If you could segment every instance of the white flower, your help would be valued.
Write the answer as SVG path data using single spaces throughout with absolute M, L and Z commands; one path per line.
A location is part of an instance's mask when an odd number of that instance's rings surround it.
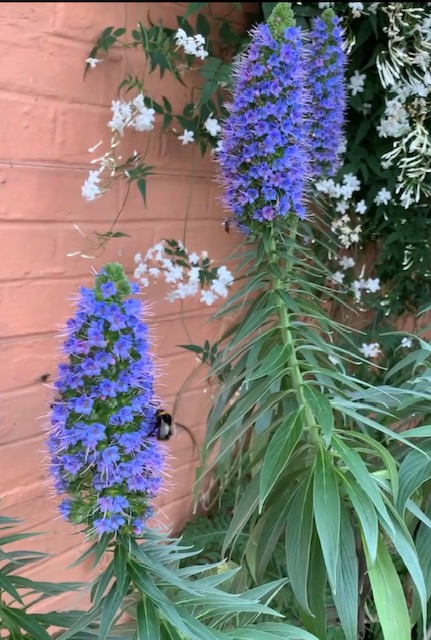
M 148 270 L 149 274 L 154 278 L 157 278 L 160 274 L 160 269 L 156 267 L 150 267 Z
M 186 283 L 180 282 L 177 287 L 176 291 L 178 299 L 184 299 L 187 297 L 193 297 L 197 292 L 198 288 L 195 283 Z
M 199 261 L 199 257 L 197 253 L 195 252 L 194 252 L 189 255 L 189 260 L 191 264 L 198 264 Z
M 165 282 L 169 284 L 170 283 L 174 283 L 180 280 L 182 280 L 183 276 L 183 267 L 178 265 L 172 265 L 165 273 Z
M 104 192 L 98 185 L 101 181 L 100 174 L 102 170 L 94 170 L 89 172 L 89 174 L 81 189 L 82 194 L 83 198 L 89 201 L 93 201 Z
M 339 264 L 342 269 L 344 270 L 355 267 L 355 262 L 353 258 L 345 255 L 339 260 Z
M 204 60 L 209 54 L 210 53 L 203 48 L 198 48 L 195 54 L 199 59 Z
M 361 348 L 359 348 L 359 350 L 363 355 L 366 358 L 373 358 L 377 357 L 380 353 L 380 347 L 379 343 L 375 343 L 367 344 L 363 343 Z
M 232 273 L 224 266 L 222 266 L 217 269 L 217 273 L 219 281 L 223 284 L 227 286 L 229 286 L 233 283 L 234 279 Z
M 364 200 L 362 198 L 362 200 L 358 202 L 355 209 L 356 213 L 360 214 L 361 215 L 365 214 L 367 210 L 367 208 Z
M 216 298 L 214 294 L 211 290 L 202 290 L 201 293 L 200 301 L 205 303 L 207 306 L 211 306 L 215 301 Z
M 348 88 L 353 96 L 364 91 L 364 86 L 366 75 L 364 74 L 360 74 L 358 70 L 355 70 L 354 75 L 351 76 L 349 80 Z
M 403 348 L 407 348 L 408 349 L 412 348 L 413 344 L 413 340 L 407 337 L 403 337 L 401 341 L 401 345 L 399 345 Z
M 218 121 L 217 119 L 212 117 L 213 114 L 210 114 L 210 115 L 207 119 L 204 124 L 204 127 L 209 134 L 214 137 L 217 137 L 218 134 L 221 130 L 221 126 Z
M 345 274 L 340 271 L 336 271 L 331 277 L 332 281 L 337 284 L 342 285 L 345 277 Z
M 134 260 L 135 264 L 140 264 L 142 261 L 142 255 L 141 253 L 137 253 L 136 255 L 135 253 Z
M 392 197 L 391 192 L 384 187 L 376 194 L 376 197 L 374 198 L 374 202 L 377 206 L 382 204 L 387 205 L 391 199 Z
M 369 278 L 365 281 L 364 286 L 365 290 L 370 293 L 375 293 L 380 290 L 380 282 L 379 278 L 371 279 L 373 278 Z
M 336 205 L 335 210 L 338 213 L 345 214 L 348 209 L 349 209 L 349 205 L 347 201 L 345 200 L 339 200 Z
M 149 131 L 153 130 L 154 126 L 155 116 L 155 109 L 145 107 L 141 110 L 139 112 L 128 125 L 134 128 L 137 132 Z
M 319 2 L 318 5 L 319 9 L 324 9 L 333 6 L 334 2 Z
M 85 60 L 85 61 L 92 69 L 96 67 L 97 64 L 103 61 L 104 60 L 90 57 Z
M 212 283 L 211 285 L 211 289 L 214 293 L 220 297 L 226 298 L 228 294 L 228 290 L 226 286 L 219 279 L 215 279 Z
M 208 259 L 208 252 L 204 250 L 201 253 L 201 258 L 204 260 Z
M 138 265 L 134 272 L 134 276 L 138 281 L 143 275 L 143 274 L 147 272 L 147 265 L 144 263 L 142 263 Z
M 200 270 L 198 266 L 195 266 L 190 269 L 188 274 L 189 282 L 197 283 L 199 282 Z
M 189 131 L 185 129 L 183 134 L 179 136 L 178 135 L 178 139 L 182 141 L 183 146 L 194 142 L 194 133 L 193 131 Z
M 187 41 L 188 37 L 185 31 L 181 28 L 179 28 L 174 36 L 177 46 L 184 46 L 184 45 Z
M 353 191 L 351 192 L 360 190 L 361 184 L 361 183 L 357 177 L 353 174 L 352 173 L 348 173 L 343 176 L 343 185 L 344 185 Z
M 352 2 L 347 4 L 352 11 L 352 16 L 355 18 L 359 18 L 364 9 L 364 4 L 360 2 Z
M 149 287 L 149 282 L 148 278 L 141 278 L 139 281 L 139 283 L 141 286 L 142 287 Z

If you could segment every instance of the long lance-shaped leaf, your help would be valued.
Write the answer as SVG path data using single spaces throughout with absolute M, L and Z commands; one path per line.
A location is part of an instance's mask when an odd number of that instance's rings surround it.
M 409 615 L 404 592 L 398 574 L 391 557 L 382 539 L 379 537 L 378 549 L 375 563 L 372 564 L 365 543 L 364 547 L 372 593 L 379 621 L 382 629 L 384 640 L 411 640 L 411 633 Z
M 313 505 L 314 517 L 329 580 L 333 594 L 337 593 L 337 570 L 340 542 L 340 498 L 336 474 L 330 457 L 326 451 L 321 448 L 318 453 L 314 472 L 313 495 Z
M 358 589 L 358 563 L 355 540 L 355 536 L 348 512 L 343 503 L 341 503 L 340 538 L 340 550 L 337 567 L 337 592 L 333 595 L 334 601 L 343 631 L 345 636 L 345 640 L 357 640 L 358 634 L 358 608 L 359 604 Z
M 302 609 L 309 615 L 313 615 L 309 607 L 308 598 L 308 580 L 313 528 L 313 507 L 312 472 L 303 480 L 299 486 L 294 497 L 287 516 L 286 527 L 286 540 L 285 544 L 286 554 L 287 570 L 292 589 Z

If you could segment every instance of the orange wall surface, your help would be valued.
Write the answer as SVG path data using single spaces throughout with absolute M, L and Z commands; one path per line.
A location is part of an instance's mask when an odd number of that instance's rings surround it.
M 98 36 L 106 26 L 134 28 L 139 20 L 147 24 L 148 15 L 155 23 L 160 17 L 166 26 L 177 27 L 176 16 L 185 13 L 185 3 L 122 3 L 4 2 L 0 4 L 1 105 L 0 168 L 0 510 L 24 519 L 21 528 L 45 533 L 24 545 L 55 555 L 28 574 L 43 579 L 74 579 L 82 576 L 83 569 L 65 570 L 82 552 L 82 539 L 73 526 L 59 519 L 47 480 L 43 431 L 59 354 L 58 329 L 73 310 L 71 298 L 80 285 L 91 285 L 91 270 L 112 259 L 122 262 L 131 275 L 134 268 L 134 256 L 164 238 L 184 238 L 188 250 L 209 250 L 211 257 L 222 259 L 230 253 L 236 239 L 224 232 L 214 177 L 214 161 L 208 156 L 203 160 L 194 145 L 183 147 L 176 137 L 163 134 L 158 125 L 152 133 L 135 133 L 129 143 L 140 150 L 148 145 L 147 161 L 158 173 L 147 180 L 147 208 L 133 185 L 116 229 L 131 236 L 112 240 L 101 254 L 92 259 L 66 255 L 78 251 L 95 256 L 95 248 L 75 227 L 91 239 L 92 232 L 106 233 L 122 205 L 127 192 L 125 182 L 94 202 L 84 202 L 80 191 L 91 164 L 88 149 L 100 140 L 109 141 L 110 103 L 115 99 L 118 85 L 130 70 L 140 76 L 144 67 L 144 53 L 115 50 L 83 79 L 84 61 Z M 222 327 L 206 323 L 212 311 L 197 301 L 186 302 L 182 313 L 178 303 L 165 302 L 163 286 L 147 288 L 146 299 L 152 303 L 150 322 L 161 369 L 158 393 L 169 410 L 176 400 L 176 419 L 191 428 L 201 443 L 210 393 L 205 394 L 204 369 L 196 372 L 195 356 L 177 346 L 189 342 L 184 326 L 197 344 L 217 336 Z M 160 499 L 161 521 L 179 530 L 192 512 L 191 492 L 197 456 L 185 432 L 166 445 L 172 455 L 171 484 Z M 167 95 L 176 111 L 189 99 L 189 91 L 167 74 L 162 81 L 156 73 L 146 79 L 146 93 L 156 98 Z M 195 375 L 178 396 L 179 391 L 194 370 Z M 226 3 L 218 3 L 220 11 L 226 10 Z

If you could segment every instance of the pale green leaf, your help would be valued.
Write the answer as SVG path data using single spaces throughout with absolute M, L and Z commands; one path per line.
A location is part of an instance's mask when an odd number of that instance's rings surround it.
M 316 526 L 319 537 L 329 581 L 333 594 L 337 593 L 337 570 L 340 542 L 340 498 L 337 481 L 337 477 L 330 456 L 321 448 L 318 453 L 314 472 L 313 495 L 313 507 Z

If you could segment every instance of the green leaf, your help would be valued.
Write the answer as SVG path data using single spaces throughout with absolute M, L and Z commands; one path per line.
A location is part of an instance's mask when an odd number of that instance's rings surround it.
M 119 591 L 122 592 L 124 588 L 124 584 L 126 583 L 127 573 L 127 559 L 128 555 L 126 550 L 123 545 L 117 544 L 115 547 L 113 565 L 114 563 L 114 571 Z
M 379 489 L 374 479 L 369 473 L 367 468 L 359 454 L 355 450 L 350 448 L 340 439 L 334 435 L 332 441 L 334 448 L 340 455 L 349 470 L 370 499 L 378 512 L 391 529 L 393 527 L 392 522 L 385 505 Z
M 51 640 L 50 636 L 41 624 L 36 620 L 32 614 L 28 614 L 23 610 L 8 606 L 0 608 L 0 618 L 2 617 L 6 620 L 27 632 L 30 636 L 36 640 Z
M 352 527 L 348 512 L 342 502 L 341 504 L 340 519 L 340 549 L 337 567 L 336 579 L 337 583 L 337 592 L 333 595 L 334 601 L 343 631 L 345 636 L 345 640 L 357 640 L 358 636 L 358 609 L 359 605 L 358 588 L 358 563 L 354 531 Z
M 377 613 L 382 630 L 384 640 L 411 640 L 411 633 L 409 615 L 404 592 L 396 569 L 389 553 L 382 539 L 379 538 L 376 562 L 372 565 L 365 543 L 364 545 L 369 577 Z
M 103 602 L 100 621 L 99 632 L 99 640 L 106 640 L 119 608 L 122 603 L 127 590 L 130 579 L 131 578 L 127 575 L 124 580 L 123 584 L 119 585 L 116 581 L 112 586 Z
M 260 517 L 258 522 L 249 536 L 246 549 L 246 557 L 248 566 L 251 573 L 257 583 L 264 581 L 264 575 L 268 565 L 272 558 L 274 550 L 286 525 L 286 520 L 292 496 L 283 492 L 283 496 Z
M 235 639 L 242 640 L 318 640 L 317 637 L 306 631 L 288 624 L 282 623 L 270 623 L 263 623 L 227 632 L 229 636 Z
M 252 479 L 245 490 L 244 493 L 235 509 L 232 519 L 223 544 L 222 555 L 224 556 L 226 550 L 231 544 L 234 539 L 244 527 L 257 507 L 259 499 L 259 495 L 260 473 L 257 473 Z
M 305 399 L 311 410 L 316 420 L 322 429 L 325 443 L 328 448 L 331 441 L 332 431 L 334 427 L 334 420 L 332 408 L 328 398 L 313 387 L 304 384 L 303 390 Z
M 7 593 L 13 597 L 16 601 L 23 605 L 24 604 L 19 594 L 10 578 L 5 575 L 2 569 L 0 571 L 0 592 L 3 591 Z
M 341 474 L 341 480 L 359 520 L 364 538 L 366 542 L 371 563 L 374 563 L 376 559 L 378 542 L 378 518 L 373 504 L 366 493 L 362 488 L 355 478 L 349 478 L 345 475 Z
M 425 482 L 431 478 L 431 460 L 427 457 L 431 452 L 431 444 L 424 445 L 424 454 L 417 451 L 410 451 L 406 456 L 402 462 L 399 469 L 399 493 L 397 503 L 397 509 L 403 517 L 407 501 L 414 492 Z
M 189 17 L 189 16 L 207 6 L 208 2 L 189 2 L 187 8 L 187 9 L 184 15 L 185 18 Z
M 321 448 L 317 456 L 314 473 L 313 496 L 313 506 L 315 522 L 330 583 L 333 594 L 337 593 L 337 570 L 340 542 L 340 498 L 337 481 L 337 477 L 330 456 Z
M 318 537 L 314 531 L 310 561 L 308 583 L 308 600 L 313 617 L 301 611 L 301 618 L 306 629 L 314 634 L 321 640 L 326 640 L 327 637 L 326 632 L 327 627 L 326 612 L 326 595 L 327 575 L 323 557 Z
M 312 615 L 308 602 L 308 578 L 313 526 L 313 504 L 311 480 L 311 472 L 300 484 L 295 494 L 287 516 L 285 547 L 286 553 L 287 571 L 293 591 L 301 607 L 307 614 Z
M 136 620 L 137 626 L 137 636 L 138 640 L 160 640 L 160 622 L 157 614 L 157 610 L 152 601 L 147 598 L 144 598 L 139 601 L 137 608 Z
M 137 183 L 138 189 L 142 197 L 145 206 L 146 208 L 146 180 L 143 178 L 138 178 Z
M 264 503 L 274 486 L 277 480 L 288 464 L 291 456 L 300 438 L 303 426 L 302 422 L 303 414 L 303 407 L 296 412 L 290 415 L 281 425 L 277 430 L 271 439 L 267 448 L 261 472 L 260 483 L 259 510 L 261 511 Z

